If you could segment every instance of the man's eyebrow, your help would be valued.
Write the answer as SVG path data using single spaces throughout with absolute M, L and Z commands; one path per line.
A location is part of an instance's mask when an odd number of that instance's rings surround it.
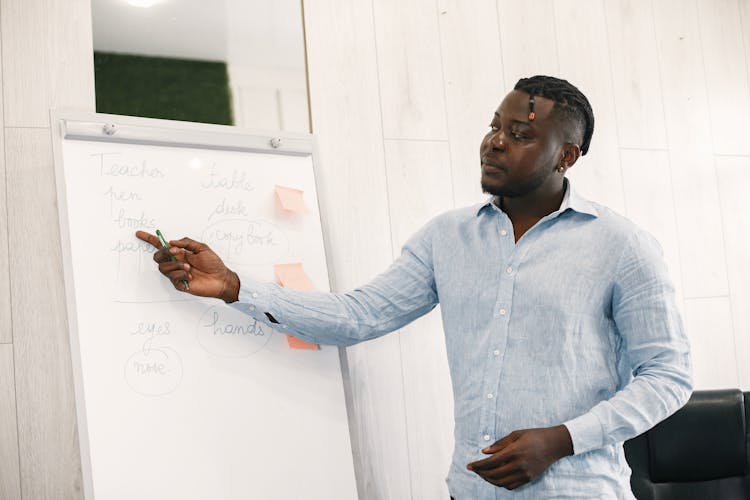
M 531 128 L 533 128 L 533 122 L 526 121 L 513 119 L 514 120 L 511 120 L 512 123 L 522 125 Z

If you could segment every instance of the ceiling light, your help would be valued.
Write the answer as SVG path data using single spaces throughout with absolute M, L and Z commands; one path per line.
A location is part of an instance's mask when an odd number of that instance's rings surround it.
M 149 8 L 161 2 L 163 0 L 127 0 L 127 3 L 132 6 L 136 7 Z

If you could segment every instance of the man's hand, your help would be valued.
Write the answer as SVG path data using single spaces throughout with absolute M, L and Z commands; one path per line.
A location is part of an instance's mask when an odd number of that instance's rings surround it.
M 206 245 L 188 238 L 170 241 L 168 250 L 163 248 L 157 236 L 143 231 L 136 231 L 136 237 L 154 246 L 157 250 L 152 258 L 159 264 L 159 271 L 169 279 L 178 291 L 185 291 L 181 281 L 186 280 L 189 284 L 189 293 L 200 296 L 220 298 L 226 302 L 233 302 L 237 300 L 239 291 L 239 279 L 236 274 L 227 268 L 217 254 Z M 170 256 L 175 257 L 175 261 L 170 261 Z
M 563 457 L 573 454 L 572 440 L 567 429 L 563 424 L 555 427 L 520 430 L 513 432 L 481 451 L 492 456 L 469 464 L 467 468 L 492 484 L 512 490 L 533 480 L 543 473 L 551 464 Z

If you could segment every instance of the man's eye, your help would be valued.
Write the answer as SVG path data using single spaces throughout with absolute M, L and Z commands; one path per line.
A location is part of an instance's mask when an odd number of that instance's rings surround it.
M 491 130 L 495 131 L 499 130 L 499 126 L 497 126 L 491 123 L 489 126 Z
M 516 140 L 524 140 L 528 137 L 525 134 L 513 131 L 512 133 L 511 131 L 511 136 Z

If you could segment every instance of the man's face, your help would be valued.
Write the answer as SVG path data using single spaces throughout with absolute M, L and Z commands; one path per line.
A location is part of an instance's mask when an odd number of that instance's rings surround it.
M 560 180 L 555 174 L 555 170 L 559 165 L 562 157 L 563 135 L 559 123 L 555 117 L 550 116 L 554 102 L 548 99 L 535 96 L 535 119 L 529 122 L 529 94 L 515 89 L 507 95 L 494 114 L 491 124 L 491 129 L 484 138 L 480 146 L 481 184 L 484 191 L 490 194 L 503 197 L 518 197 L 531 194 L 546 186 L 551 187 Z

